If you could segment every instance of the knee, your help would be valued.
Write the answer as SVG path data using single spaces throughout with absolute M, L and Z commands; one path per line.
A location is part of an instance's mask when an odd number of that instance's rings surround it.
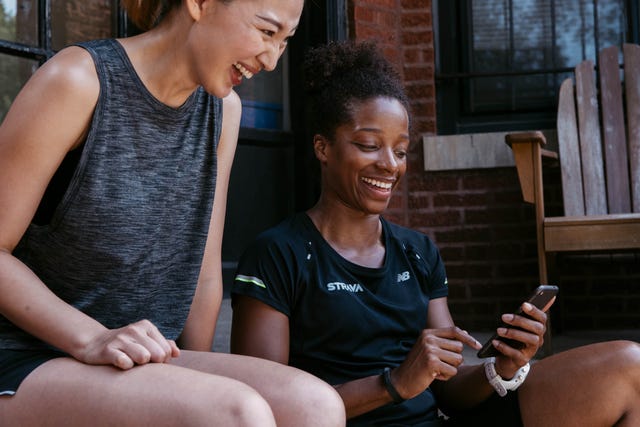
M 346 414 L 344 404 L 340 396 L 334 387 L 319 379 L 307 373 L 302 373 L 289 382 L 287 393 L 295 403 L 297 415 L 296 414 L 297 421 L 294 425 L 317 426 L 344 426 L 346 422 Z
M 640 344 L 630 341 L 620 341 L 601 343 L 604 357 L 598 358 L 600 362 L 599 366 L 595 366 L 595 371 L 607 376 L 609 382 L 616 382 L 620 385 L 626 385 L 630 386 L 630 390 L 640 393 Z
M 338 393 L 335 388 L 320 380 L 313 379 L 316 380 L 315 388 L 317 392 L 313 398 L 313 403 L 316 408 L 316 412 L 320 414 L 319 420 L 323 422 L 317 424 L 320 426 L 344 426 L 346 422 L 346 413 L 344 403 L 341 397 Z
M 626 369 L 632 370 L 634 377 L 635 381 L 640 384 L 640 344 L 635 342 L 629 341 L 616 341 L 615 343 L 620 349 L 619 351 L 621 355 L 620 357 Z
M 215 386 L 216 390 L 201 389 L 198 394 L 191 393 L 180 406 L 180 425 L 191 426 L 220 425 L 227 425 L 247 427 L 268 426 L 275 426 L 275 420 L 271 408 L 265 399 L 255 390 L 243 384 L 232 384 L 225 387 L 224 393 L 219 393 L 219 385 Z
M 275 426 L 275 421 L 274 416 L 270 407 L 266 400 L 256 392 L 243 393 L 239 399 L 234 399 L 228 407 L 228 412 L 230 423 L 224 423 L 220 425 L 246 426 L 267 426 L 271 425 Z M 209 418 L 209 424 L 213 421 Z M 219 417 L 216 414 L 216 419 Z
M 640 344 L 632 341 L 620 341 L 612 341 L 609 346 L 610 351 L 609 353 L 613 359 L 610 363 L 621 368 L 629 369 L 635 368 L 636 370 L 640 370 Z

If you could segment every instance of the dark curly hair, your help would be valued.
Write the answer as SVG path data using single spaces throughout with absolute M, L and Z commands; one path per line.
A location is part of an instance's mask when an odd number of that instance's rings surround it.
M 395 99 L 402 103 L 409 113 L 409 103 L 399 75 L 377 46 L 373 41 L 358 42 L 343 41 L 329 43 L 312 49 L 307 53 L 303 66 L 306 93 L 309 107 L 311 130 L 313 134 L 321 134 L 332 140 L 337 127 L 352 120 L 352 114 L 355 104 L 377 97 L 387 97 Z

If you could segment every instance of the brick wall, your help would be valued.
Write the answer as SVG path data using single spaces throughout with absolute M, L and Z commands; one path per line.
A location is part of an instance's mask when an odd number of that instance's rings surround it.
M 456 322 L 463 327 L 475 330 L 490 329 L 495 326 L 496 313 L 511 311 L 538 282 L 534 211 L 522 202 L 515 168 L 424 172 L 421 134 L 436 134 L 433 30 L 431 0 L 351 0 L 349 4 L 350 18 L 350 37 L 360 40 L 376 39 L 401 73 L 412 104 L 412 134 L 413 144 L 409 157 L 409 169 L 402 187 L 394 198 L 386 215 L 389 219 L 422 231 L 432 237 L 440 249 L 448 270 L 450 289 L 450 305 Z M 561 287 L 561 296 L 552 311 L 555 328 L 577 329 L 640 328 L 640 254 L 594 255 L 581 256 L 562 254 L 557 257 L 557 282 Z M 545 171 L 546 200 L 548 213 L 561 214 L 561 190 L 558 170 Z

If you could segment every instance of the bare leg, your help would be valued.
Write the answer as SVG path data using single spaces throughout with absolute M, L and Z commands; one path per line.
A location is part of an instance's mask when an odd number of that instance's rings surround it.
M 311 376 L 274 363 L 214 353 L 196 353 L 184 351 L 174 364 L 149 364 L 124 371 L 106 366 L 89 366 L 71 359 L 56 359 L 45 363 L 25 379 L 14 397 L 0 397 L 0 412 L 6 425 L 55 426 L 117 425 L 122 426 L 275 426 L 275 418 L 284 425 L 344 425 L 344 408 L 340 408 L 340 398 L 326 391 L 334 392 L 332 388 Z M 264 397 L 255 389 L 244 382 L 244 378 L 255 382 L 265 393 Z M 209 366 L 220 366 L 219 372 L 214 368 L 204 369 Z M 309 423 L 304 422 L 308 418 L 315 418 Z M 197 371 L 196 364 L 204 368 Z M 330 410 L 337 415 L 326 414 Z
M 640 426 L 640 344 L 624 341 L 614 341 L 595 344 L 574 349 L 551 356 L 535 363 L 528 378 L 520 389 L 519 398 L 524 425 L 528 427 L 542 426 L 547 427 L 560 426 L 564 427 L 617 426 Z
M 319 379 L 301 370 L 259 358 L 229 354 L 216 353 L 217 360 L 215 364 L 210 363 L 209 357 L 210 353 L 182 351 L 180 357 L 173 360 L 174 363 L 197 370 L 218 375 L 234 378 L 256 389 L 267 401 L 273 410 L 278 426 L 298 426 L 312 427 L 345 425 L 346 419 L 344 405 L 340 396 L 335 389 Z

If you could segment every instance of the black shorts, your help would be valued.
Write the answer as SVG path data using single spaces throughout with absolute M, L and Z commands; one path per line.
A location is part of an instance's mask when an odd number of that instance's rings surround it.
M 22 381 L 34 370 L 42 364 L 52 359 L 62 357 L 68 357 L 65 353 L 52 350 L 5 350 L 3 348 L 0 352 L 0 396 L 5 395 L 11 395 L 15 394 Z
M 511 391 L 504 397 L 500 397 L 497 393 L 493 393 L 491 397 L 471 410 L 452 415 L 443 425 L 449 427 L 483 426 L 502 427 L 523 427 L 520 409 L 517 390 Z

